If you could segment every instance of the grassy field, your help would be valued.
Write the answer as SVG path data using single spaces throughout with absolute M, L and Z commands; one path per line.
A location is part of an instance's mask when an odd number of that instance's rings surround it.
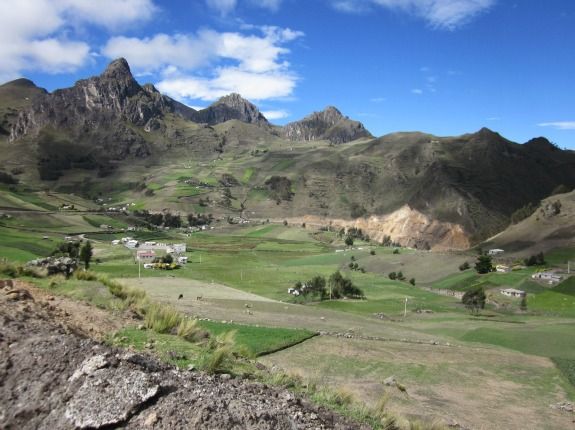
M 233 329 L 237 343 L 257 356 L 297 344 L 259 359 L 335 388 L 349 391 L 368 404 L 386 391 L 391 393 L 393 406 L 408 415 L 443 416 L 473 427 L 521 429 L 526 428 L 567 428 L 566 418 L 547 406 L 551 403 L 575 398 L 572 369 L 575 356 L 572 329 L 575 319 L 575 277 L 553 288 L 530 280 L 532 269 L 479 275 L 471 269 L 460 273 L 458 267 L 463 261 L 474 262 L 474 255 L 438 253 L 402 249 L 395 255 L 393 249 L 362 243 L 347 251 L 333 233 L 279 224 L 236 226 L 216 222 L 214 230 L 189 235 L 176 230 L 109 233 L 98 228 L 102 223 L 119 229 L 131 224 L 127 219 L 89 213 L 64 213 L 47 209 L 58 206 L 58 201 L 1 192 L 2 201 L 34 209 L 34 213 L 13 213 L 13 217 L 0 219 L 0 257 L 22 262 L 49 254 L 66 234 L 82 232 L 95 246 L 93 270 L 144 290 L 152 300 L 168 303 L 186 314 L 211 321 L 200 321 L 203 328 L 216 336 Z M 110 242 L 127 234 L 143 241 L 187 242 L 189 263 L 175 271 L 140 270 L 134 262 L 134 251 Z M 298 281 L 305 281 L 317 275 L 328 277 L 338 269 L 365 293 L 365 299 L 300 303 L 286 291 Z M 184 367 L 197 359 L 196 347 L 174 336 L 128 327 L 114 337 L 112 343 L 145 349 L 150 344 L 167 360 Z M 46 279 L 38 281 L 46 289 L 103 307 L 113 306 L 115 298 L 96 281 L 67 281 Z M 456 298 L 435 294 L 440 289 L 463 291 L 478 285 L 485 287 L 492 302 L 479 316 L 471 316 Z M 505 286 L 528 291 L 527 312 L 519 311 L 519 300 L 505 298 L 497 291 Z M 562 266 L 573 254 L 573 249 L 563 248 L 546 254 L 548 263 Z M 184 174 L 183 170 L 150 182 L 163 187 Z M 407 391 L 385 387 L 381 381 L 393 374 Z M 416 285 L 389 279 L 388 273 L 402 271 L 407 278 L 416 278 Z M 258 172 L 236 172 L 236 178 L 249 182 Z M 201 180 L 218 180 L 207 166 Z M 366 272 L 350 271 L 348 266 L 352 259 Z M 481 410 L 495 411 L 488 418 L 481 414 Z M 314 332 L 321 332 L 325 335 L 308 339 Z M 497 409 L 503 402 L 508 406 L 502 412 Z

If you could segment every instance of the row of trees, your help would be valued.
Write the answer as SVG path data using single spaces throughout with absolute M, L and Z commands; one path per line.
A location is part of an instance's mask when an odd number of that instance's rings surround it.
M 134 211 L 134 215 L 144 220 L 148 223 L 155 226 L 161 226 L 173 228 L 179 228 L 183 226 L 183 222 L 180 215 L 169 213 L 171 212 L 157 213 L 151 213 L 145 209 L 141 211 Z M 189 226 L 197 226 L 208 225 L 213 222 L 213 218 L 212 214 L 201 214 L 187 214 L 187 221 Z
M 353 283 L 349 278 L 345 278 L 339 271 L 335 271 L 326 281 L 325 277 L 318 275 L 303 283 L 299 281 L 294 286 L 297 291 L 305 297 L 311 296 L 312 297 L 319 298 L 319 300 L 348 298 L 364 298 L 364 294 L 362 290 L 353 284 Z

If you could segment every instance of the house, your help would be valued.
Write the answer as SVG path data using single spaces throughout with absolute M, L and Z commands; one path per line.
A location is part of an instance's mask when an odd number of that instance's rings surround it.
M 137 261 L 142 262 L 150 263 L 154 260 L 156 256 L 154 251 L 152 250 L 141 250 L 137 251 L 136 256 Z
M 128 248 L 133 249 L 139 246 L 139 242 L 137 240 L 131 239 L 127 241 L 123 244 Z
M 152 269 L 154 268 L 154 264 L 150 263 L 146 263 L 143 265 L 144 269 Z
M 496 266 L 496 271 L 502 273 L 506 273 L 511 271 L 511 269 L 509 266 L 501 264 L 497 265 Z
M 488 251 L 488 255 L 493 256 L 499 255 L 504 253 L 504 250 L 502 249 L 491 249 Z
M 526 295 L 525 291 L 519 290 L 512 288 L 508 288 L 506 289 L 502 289 L 500 293 L 509 297 L 525 297 Z
M 295 295 L 293 296 L 298 296 L 300 295 L 300 291 L 294 288 L 288 288 L 288 294 Z
M 181 254 L 185 253 L 186 251 L 186 244 L 184 243 L 181 243 L 177 244 L 172 244 L 170 247 L 172 251 L 172 253 Z
M 136 227 L 132 226 L 128 226 L 127 231 L 135 231 L 136 229 Z
M 559 283 L 563 278 L 562 276 L 557 274 L 553 272 L 537 272 L 539 273 L 535 273 L 531 276 L 533 280 L 534 279 L 546 281 L 550 284 Z
M 115 246 L 120 244 L 120 240 L 115 239 L 117 240 L 112 240 L 111 244 Z
M 177 263 L 180 264 L 187 264 L 188 261 L 188 257 L 184 256 L 181 256 L 177 258 Z

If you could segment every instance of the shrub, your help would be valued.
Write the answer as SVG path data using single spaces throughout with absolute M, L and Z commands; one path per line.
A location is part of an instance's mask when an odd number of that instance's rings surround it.
M 459 266 L 459 270 L 462 271 L 468 270 L 470 267 L 470 265 L 467 261 L 463 263 Z
M 182 319 L 176 329 L 176 334 L 180 337 L 188 341 L 193 342 L 198 338 L 201 331 L 198 327 L 197 320 L 187 319 Z
M 375 250 L 371 250 L 370 253 L 370 255 L 375 256 L 373 255 L 377 255 L 376 254 Z
M 398 248 L 396 248 L 395 250 L 394 248 L 393 254 L 399 254 L 400 252 Z
M 75 275 L 76 279 L 84 281 L 94 281 L 98 280 L 98 275 L 95 273 L 91 271 L 83 271 L 79 270 L 75 272 Z
M 181 323 L 182 315 L 169 305 L 152 303 L 145 308 L 145 323 L 147 327 L 159 333 L 168 333 L 174 329 Z

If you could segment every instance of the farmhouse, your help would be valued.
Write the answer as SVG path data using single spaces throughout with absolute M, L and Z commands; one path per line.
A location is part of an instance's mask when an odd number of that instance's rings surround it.
M 111 244 L 115 246 L 115 245 L 119 245 L 120 244 L 120 240 L 115 239 L 117 240 L 112 240 Z
M 502 249 L 491 249 L 488 251 L 488 255 L 493 256 L 499 255 L 504 253 L 504 250 Z
M 182 254 L 186 252 L 186 245 L 185 243 L 181 243 L 179 244 L 173 244 L 168 247 L 167 252 L 167 253 Z
M 525 291 L 519 290 L 512 288 L 509 288 L 501 290 L 501 294 L 505 295 L 509 297 L 525 297 L 526 294 Z
M 506 273 L 511 271 L 511 269 L 509 266 L 500 264 L 496 266 L 496 271 L 502 273 Z
M 178 265 L 179 264 L 187 264 L 188 260 L 188 257 L 185 256 L 181 256 L 177 258 Z
M 137 240 L 132 239 L 125 242 L 125 246 L 128 248 L 133 249 L 137 247 L 138 247 L 139 243 Z
M 142 262 L 151 262 L 154 260 L 155 256 L 155 252 L 152 250 L 139 250 L 141 251 L 137 251 L 136 256 L 137 261 Z
M 545 281 L 547 281 L 549 284 L 558 283 L 563 279 L 562 276 L 557 274 L 553 272 L 537 272 L 539 273 L 535 273 L 531 276 L 533 280 L 534 279 L 537 279 Z

